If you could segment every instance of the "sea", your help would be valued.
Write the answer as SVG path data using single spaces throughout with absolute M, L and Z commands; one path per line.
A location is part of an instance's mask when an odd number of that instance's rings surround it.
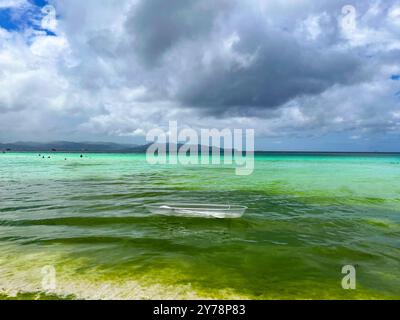
M 0 299 L 400 299 L 400 154 L 362 154 L 280 153 L 255 155 L 254 172 L 247 176 L 236 176 L 234 165 L 211 165 L 149 164 L 145 154 L 85 154 L 81 158 L 79 153 L 9 153 L 0 154 Z M 153 215 L 145 205 L 158 203 L 239 205 L 249 207 L 241 218 L 199 216 Z

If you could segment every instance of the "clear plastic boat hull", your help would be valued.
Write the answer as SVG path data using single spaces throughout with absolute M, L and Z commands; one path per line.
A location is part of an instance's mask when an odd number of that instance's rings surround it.
M 159 215 L 176 216 L 196 217 L 215 218 L 239 218 L 243 216 L 247 208 L 248 207 L 237 205 L 226 205 L 204 204 L 185 204 L 187 203 L 177 204 L 158 203 L 154 204 L 146 205 L 146 207 L 151 213 Z

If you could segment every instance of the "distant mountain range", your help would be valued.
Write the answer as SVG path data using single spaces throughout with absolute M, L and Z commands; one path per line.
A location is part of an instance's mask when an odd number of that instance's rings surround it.
M 138 153 L 147 151 L 148 145 L 122 144 L 115 143 L 101 142 L 80 142 L 58 141 L 55 142 L 44 143 L 30 142 L 0 143 L 0 150 L 3 151 L 26 152 L 127 152 Z
M 0 151 L 7 152 L 82 152 L 93 153 L 97 152 L 106 153 L 145 153 L 151 144 L 140 145 L 132 144 L 123 144 L 103 142 L 79 142 L 59 141 L 54 142 L 44 143 L 30 142 L 0 143 Z M 183 145 L 178 143 L 177 147 L 178 149 Z M 171 145 L 167 144 L 167 149 L 168 151 Z M 199 153 L 201 150 L 201 146 L 199 146 Z

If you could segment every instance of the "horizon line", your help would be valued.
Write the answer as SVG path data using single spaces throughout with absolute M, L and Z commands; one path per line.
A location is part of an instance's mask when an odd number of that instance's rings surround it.
M 147 146 L 153 143 L 146 143 L 142 144 L 104 141 L 79 141 L 57 140 L 48 142 L 26 141 L 4 142 L 0 142 L 0 146 L 5 145 L 37 144 L 42 145 L 57 143 L 88 144 L 103 144 L 118 145 L 122 147 L 133 148 L 138 148 Z M 332 150 L 262 150 L 258 150 L 254 150 L 254 153 L 323 153 L 328 154 L 332 153 L 345 154 L 400 154 L 400 151 L 354 151 Z M 25 152 L 28 153 L 37 152 L 60 153 L 108 153 L 142 153 L 145 151 L 137 150 L 136 152 L 132 150 L 104 150 L 61 150 L 14 150 L 10 149 L 6 150 L 0 150 L 0 152 L 12 152 L 21 153 Z M 226 148 L 208 145 L 209 148 L 216 147 L 222 150 L 234 150 Z M 178 142 L 178 145 L 184 145 L 184 142 Z M 171 143 L 166 143 L 166 145 L 173 144 Z M 203 145 L 199 144 L 197 145 L 201 146 Z

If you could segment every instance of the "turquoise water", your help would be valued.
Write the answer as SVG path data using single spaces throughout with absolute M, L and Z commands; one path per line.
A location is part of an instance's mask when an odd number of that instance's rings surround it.
M 104 154 L 86 154 L 82 160 L 78 154 L 52 154 L 50 159 L 27 153 L 0 153 L 0 299 L 16 297 L 29 298 L 129 299 L 216 298 L 280 299 L 323 299 L 400 298 L 400 155 L 372 156 L 274 155 L 256 157 L 254 174 L 250 176 L 236 176 L 232 166 L 198 166 L 148 165 L 144 155 Z M 243 219 L 211 219 L 151 215 L 143 206 L 150 202 L 181 202 L 239 204 L 249 207 Z M 341 268 L 345 265 L 356 265 L 357 290 L 343 290 Z M 44 266 L 54 266 L 56 286 L 50 289 L 42 286 Z

